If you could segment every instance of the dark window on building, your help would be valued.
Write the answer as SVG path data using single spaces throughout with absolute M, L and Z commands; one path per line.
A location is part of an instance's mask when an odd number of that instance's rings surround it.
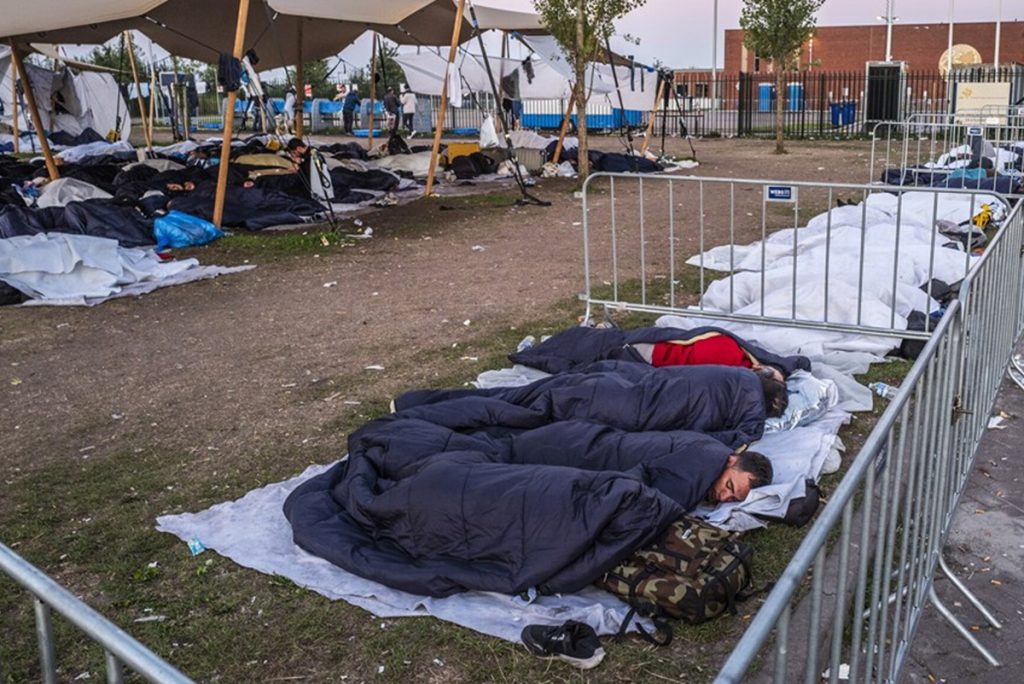
M 753 71 L 760 74 L 761 68 L 760 58 L 755 54 L 754 59 Z
M 695 83 L 694 86 L 694 96 L 700 98 L 704 98 L 709 96 L 709 88 L 707 83 Z
M 688 88 L 687 84 L 683 83 L 676 83 L 676 92 L 677 96 L 682 97 L 688 97 Z

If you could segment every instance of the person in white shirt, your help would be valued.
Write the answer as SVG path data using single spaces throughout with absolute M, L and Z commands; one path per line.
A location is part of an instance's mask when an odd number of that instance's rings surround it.
M 416 111 L 417 97 L 410 89 L 408 85 L 404 84 L 402 88 L 402 94 L 400 99 L 402 108 L 403 127 L 409 131 L 409 138 L 414 137 L 416 132 L 413 128 L 413 124 L 414 116 Z
M 294 126 L 296 103 L 296 92 L 294 87 L 289 87 L 285 95 L 283 110 L 284 118 L 284 123 L 289 133 L 294 130 Z

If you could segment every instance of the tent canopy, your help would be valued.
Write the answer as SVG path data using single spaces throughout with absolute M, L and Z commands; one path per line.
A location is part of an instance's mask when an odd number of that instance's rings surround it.
M 3 31 L 20 43 L 101 44 L 125 30 L 139 30 L 171 54 L 213 64 L 221 53 L 232 52 L 238 5 L 233 1 L 165 0 L 38 0 L 34 3 L 0 0 L 0 16 L 5 16 Z M 374 30 L 401 45 L 448 45 L 457 10 L 453 0 L 392 0 L 371 3 L 364 0 L 250 0 L 244 49 L 254 49 L 260 59 L 258 70 L 271 69 L 329 56 L 347 47 L 366 30 Z M 539 20 L 536 14 L 476 6 L 481 29 L 496 28 L 529 32 L 539 31 Z M 472 28 L 466 16 L 460 35 L 461 43 L 472 39 Z

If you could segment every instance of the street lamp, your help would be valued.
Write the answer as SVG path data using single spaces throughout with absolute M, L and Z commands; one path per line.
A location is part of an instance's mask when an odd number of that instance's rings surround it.
M 885 21 L 887 25 L 886 32 L 885 62 L 892 62 L 892 38 L 893 24 L 900 19 L 894 15 L 894 4 L 895 0 L 886 0 L 886 16 L 879 15 L 875 17 L 880 21 Z

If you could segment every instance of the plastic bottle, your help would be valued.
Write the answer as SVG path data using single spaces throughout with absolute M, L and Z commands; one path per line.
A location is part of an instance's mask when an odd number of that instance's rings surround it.
M 534 346 L 535 342 L 535 337 L 532 335 L 528 335 L 522 339 L 517 346 L 516 351 L 521 352 Z
M 881 382 L 873 382 L 868 385 L 869 389 L 879 396 L 891 400 L 896 396 L 899 390 L 899 386 L 894 386 Z

